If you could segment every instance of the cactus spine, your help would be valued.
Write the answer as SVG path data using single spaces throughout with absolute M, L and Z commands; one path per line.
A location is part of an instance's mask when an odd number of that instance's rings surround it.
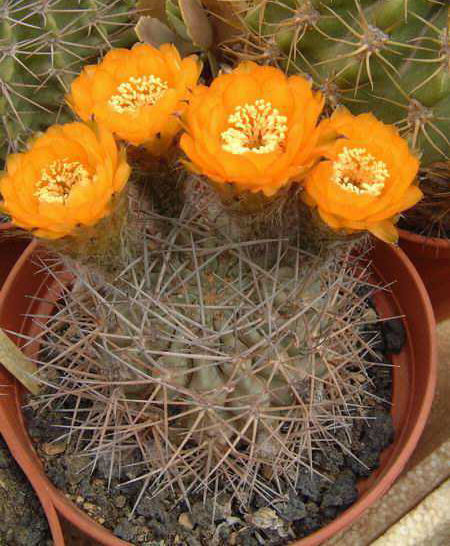
M 114 0 L 110 2 L 95 0 L 40 0 L 36 1 L 20 0 L 0 0 L 0 117 L 0 161 L 4 159 L 7 153 L 18 151 L 32 132 L 43 129 L 55 122 L 63 122 L 71 119 L 64 108 L 64 95 L 72 78 L 79 73 L 86 61 L 96 57 L 111 46 L 130 45 L 136 38 L 131 26 L 131 16 L 134 6 L 133 0 Z
M 220 234 L 196 209 L 186 204 L 179 218 L 171 219 L 155 214 L 153 222 L 160 227 L 146 234 L 141 259 L 126 268 L 121 280 L 100 286 L 88 275 L 76 276 L 72 287 L 63 294 L 52 317 L 44 327 L 44 348 L 49 350 L 41 376 L 50 390 L 41 401 L 59 407 L 69 396 L 78 401 L 70 409 L 68 437 L 74 436 L 82 454 L 91 454 L 94 465 L 102 456 L 117 462 L 140 458 L 141 478 L 149 478 L 147 491 L 156 494 L 169 488 L 189 502 L 190 495 L 202 493 L 207 499 L 215 490 L 225 488 L 245 510 L 255 495 L 269 504 L 283 498 L 295 482 L 297 474 L 305 467 L 315 469 L 311 454 L 325 442 L 335 442 L 349 452 L 342 437 L 335 439 L 333 430 L 346 429 L 365 411 L 358 404 L 373 337 L 367 335 L 368 311 L 364 297 L 355 290 L 367 281 L 364 273 L 358 273 L 346 250 L 321 263 L 284 239 L 233 241 Z
M 240 38 L 230 40 L 223 48 L 237 58 L 249 58 L 270 63 L 276 63 L 290 72 L 308 73 L 328 97 L 330 108 L 342 103 L 355 113 L 370 111 L 385 123 L 395 123 L 420 154 L 423 166 L 449 157 L 450 61 L 448 6 L 445 1 L 423 0 L 257 0 L 246 2 L 246 7 L 241 13 L 244 30 Z

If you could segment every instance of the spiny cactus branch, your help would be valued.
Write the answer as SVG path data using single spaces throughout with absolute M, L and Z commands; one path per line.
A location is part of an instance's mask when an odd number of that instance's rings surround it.
M 8 152 L 18 152 L 31 134 L 57 121 L 70 119 L 64 107 L 64 96 L 72 79 L 87 62 L 95 62 L 97 57 L 112 47 L 131 44 L 137 39 L 132 30 L 132 20 L 137 11 L 132 0 L 116 0 L 106 3 L 96 0 L 47 0 L 43 2 L 4 0 L 0 8 L 1 18 L 0 29 L 0 114 L 2 121 L 0 129 L 0 156 L 2 161 Z
M 449 44 L 448 11 L 445 2 L 430 0 L 355 1 L 334 2 L 310 0 L 256 0 L 246 3 L 246 9 L 240 12 L 241 34 L 233 37 L 221 47 L 224 54 L 234 59 L 250 59 L 277 65 L 290 73 L 308 74 L 327 97 L 329 111 L 344 103 L 354 113 L 370 111 L 385 122 L 397 124 L 421 156 L 423 167 L 448 158 L 449 92 L 450 49 Z
M 155 212 L 152 220 L 161 230 L 147 233 L 145 246 L 152 250 L 144 253 L 122 273 L 123 283 L 105 284 L 88 275 L 76 276 L 72 284 L 62 291 L 52 315 L 32 317 L 42 328 L 38 338 L 42 347 L 36 356 L 46 393 L 32 403 L 43 411 L 58 410 L 65 417 L 61 435 L 94 467 L 103 459 L 109 463 L 110 479 L 114 470 L 136 467 L 134 480 L 141 480 L 146 494 L 157 495 L 165 490 L 188 503 L 193 494 L 212 499 L 219 489 L 225 488 L 245 510 L 256 495 L 269 504 L 286 497 L 302 468 L 321 474 L 314 461 L 314 454 L 331 442 L 351 458 L 350 431 L 356 420 L 365 419 L 369 367 L 376 365 L 373 347 L 378 335 L 371 325 L 378 319 L 368 311 L 367 297 L 377 287 L 370 282 L 368 264 L 356 265 L 348 250 L 342 251 L 322 265 L 286 239 L 237 241 L 218 236 L 197 209 L 186 205 L 179 218 L 164 218 Z M 356 287 L 367 287 L 359 296 Z

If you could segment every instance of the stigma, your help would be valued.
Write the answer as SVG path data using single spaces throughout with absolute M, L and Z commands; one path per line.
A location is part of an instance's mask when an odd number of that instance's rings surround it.
M 352 148 L 344 147 L 341 153 L 338 154 L 337 160 L 333 162 L 333 169 L 332 180 L 345 190 L 358 194 L 376 196 L 380 195 L 390 174 L 386 164 L 382 161 L 377 159 L 364 148 Z
M 286 137 L 287 129 L 287 117 L 280 114 L 278 110 L 273 107 L 271 103 L 262 99 L 258 99 L 252 104 L 245 104 L 241 106 L 237 106 L 234 111 L 228 118 L 229 129 L 221 133 L 222 143 L 222 149 L 233 154 L 243 154 L 247 152 L 251 152 L 259 154 L 265 154 L 275 151 L 283 146 Z
M 160 100 L 168 88 L 168 84 L 160 78 L 152 75 L 146 75 L 139 77 L 131 77 L 126 81 L 121 83 L 116 90 L 116 94 L 112 95 L 108 102 L 114 111 L 121 113 L 132 113 L 138 111 L 142 106 L 153 105 Z
M 90 184 L 92 180 L 86 168 L 78 161 L 69 162 L 68 160 L 63 159 L 54 161 L 45 168 L 41 170 L 40 177 L 36 184 L 36 190 L 34 194 L 40 202 L 51 203 L 57 203 L 64 204 L 70 195 L 72 188 L 76 185 L 86 186 Z

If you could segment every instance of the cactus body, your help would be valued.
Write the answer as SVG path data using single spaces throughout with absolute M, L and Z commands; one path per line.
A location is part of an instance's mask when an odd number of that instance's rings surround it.
M 343 103 L 354 113 L 371 112 L 386 123 L 395 123 L 421 155 L 423 166 L 449 157 L 450 57 L 447 2 L 426 0 L 257 0 L 248 3 L 243 15 L 245 34 L 228 48 L 241 58 L 250 58 L 278 64 L 290 72 L 302 72 L 308 74 L 327 95 L 331 108 Z
M 7 153 L 17 151 L 32 132 L 46 128 L 56 121 L 63 122 L 70 119 L 64 105 L 64 95 L 72 78 L 79 73 L 84 64 L 112 46 L 130 45 L 136 38 L 130 24 L 134 2 L 130 0 L 115 0 L 109 3 L 96 0 L 40 0 L 36 2 L 23 0 L 0 0 L 0 114 L 1 118 L 0 133 L 0 160 L 4 159 Z
M 220 234 L 188 204 L 177 219 L 154 218 L 160 228 L 147 233 L 142 259 L 127 267 L 121 282 L 99 286 L 87 275 L 76 276 L 73 286 L 63 295 L 41 338 L 52 355 L 44 359 L 43 380 L 53 385 L 43 402 L 59 405 L 70 395 L 77 401 L 70 409 L 69 428 L 83 454 L 126 462 L 140 454 L 142 477 L 148 477 L 149 491 L 155 494 L 169 487 L 188 501 L 191 494 L 213 495 L 216 488 L 228 490 L 245 509 L 256 494 L 269 503 L 285 497 L 302 467 L 313 466 L 312 455 L 325 441 L 333 442 L 334 430 L 351 427 L 354 418 L 360 418 L 359 401 L 371 342 L 367 337 L 368 309 L 356 288 L 363 282 L 345 252 L 322 264 L 283 239 L 267 241 L 231 241 Z M 342 435 L 335 443 L 348 450 Z

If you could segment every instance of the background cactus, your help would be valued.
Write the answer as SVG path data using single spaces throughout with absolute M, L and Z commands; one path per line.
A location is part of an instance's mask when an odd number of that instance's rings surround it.
M 424 193 L 424 198 L 420 203 L 410 210 L 401 223 L 401 227 L 410 228 L 415 230 L 419 233 L 427 236 L 450 239 L 450 195 L 449 172 L 450 168 L 449 163 L 439 162 L 434 164 L 421 175 L 424 177 L 424 182 L 421 186 Z
M 212 50 L 223 69 L 223 62 L 249 59 L 278 66 L 289 72 L 306 74 L 327 97 L 328 113 L 343 104 L 354 113 L 373 112 L 382 122 L 395 124 L 421 158 L 421 187 L 426 197 L 409 216 L 409 228 L 440 237 L 446 237 L 448 232 L 445 222 L 450 213 L 448 192 L 441 187 L 449 184 L 450 80 L 449 7 L 444 0 L 203 0 L 201 21 L 206 13 L 213 28 Z M 166 39 L 168 30 L 172 40 L 179 42 L 186 51 L 199 50 L 190 28 L 195 23 L 201 28 L 195 17 L 187 18 L 177 2 L 160 0 L 139 0 L 149 17 L 142 18 L 139 25 L 142 40 L 157 44 Z M 439 185 L 435 175 L 438 170 Z
M 88 61 L 93 61 L 103 52 L 113 46 L 127 46 L 137 39 L 131 25 L 135 2 L 131 0 L 115 0 L 108 2 L 97 0 L 0 0 L 0 117 L 0 165 L 7 153 L 18 151 L 32 132 L 46 128 L 55 122 L 63 122 L 70 118 L 64 106 L 64 96 L 72 79 Z
M 155 495 L 169 489 L 189 503 L 190 495 L 203 494 L 205 499 L 214 499 L 214 491 L 228 490 L 244 510 L 256 495 L 268 505 L 284 497 L 305 467 L 315 471 L 313 455 L 329 442 L 349 456 L 352 424 L 366 414 L 360 399 L 370 380 L 366 371 L 374 365 L 372 346 L 378 335 L 370 331 L 377 315 L 366 306 L 370 288 L 366 267 L 359 268 L 346 250 L 321 263 L 284 239 L 270 240 L 231 241 L 216 231 L 203 214 L 186 204 L 177 220 L 150 213 L 153 228 L 146 234 L 142 256 L 111 284 L 98 285 L 89 274 L 75 275 L 73 286 L 64 292 L 40 337 L 43 341 L 41 377 L 48 390 L 39 400 L 43 405 L 62 409 L 67 417 L 66 438 L 70 438 L 83 455 L 91 455 L 93 465 L 104 457 L 113 471 L 138 459 L 141 478 L 147 478 L 143 490 Z
M 330 108 L 342 103 L 355 113 L 370 111 L 385 123 L 395 123 L 402 133 L 421 154 L 423 166 L 449 157 L 450 101 L 450 53 L 448 19 L 448 5 L 446 1 L 432 0 L 256 0 L 246 2 L 245 8 L 239 11 L 243 30 L 239 38 L 232 38 L 223 44 L 223 50 L 237 59 L 251 59 L 278 65 L 291 72 L 307 73 L 327 96 Z

